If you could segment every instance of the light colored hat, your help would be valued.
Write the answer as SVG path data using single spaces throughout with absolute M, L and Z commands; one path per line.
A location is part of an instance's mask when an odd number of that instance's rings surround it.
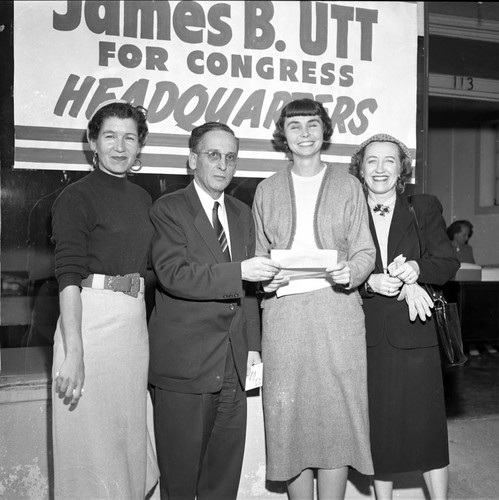
M 360 145 L 355 151 L 353 155 L 354 156 L 367 147 L 367 145 L 373 142 L 391 142 L 396 144 L 400 147 L 407 158 L 411 161 L 411 155 L 406 145 L 399 140 L 392 136 L 384 133 L 379 133 L 381 134 L 376 134 L 369 138 Z
M 89 120 L 90 121 L 92 120 L 98 111 L 107 106 L 111 104 L 119 103 L 128 104 L 128 101 L 127 101 L 123 99 L 109 99 L 99 104 L 94 111 L 91 116 Z

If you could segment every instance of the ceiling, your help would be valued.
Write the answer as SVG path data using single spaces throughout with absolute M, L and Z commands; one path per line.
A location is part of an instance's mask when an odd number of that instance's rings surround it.
M 449 15 L 468 18 L 474 18 L 480 20 L 495 21 L 499 22 L 499 2 L 435 2 L 431 1 L 426 3 L 430 14 L 436 14 Z

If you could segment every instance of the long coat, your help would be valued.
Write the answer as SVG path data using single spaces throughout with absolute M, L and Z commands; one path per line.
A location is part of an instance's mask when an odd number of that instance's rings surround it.
M 246 296 L 246 285 L 241 276 L 241 261 L 254 256 L 255 242 L 254 224 L 250 208 L 235 198 L 224 195 L 230 234 L 232 262 L 224 262 L 224 257 L 215 232 L 202 206 L 192 182 L 187 188 L 164 196 L 156 201 L 151 211 L 151 219 L 156 231 L 152 246 L 152 262 L 159 284 L 156 294 L 156 303 L 149 322 L 150 342 L 150 382 L 159 388 L 184 393 L 215 393 L 221 389 L 228 345 L 230 340 L 236 369 L 243 388 L 245 381 L 248 350 L 259 351 L 261 343 L 258 304 L 254 295 Z
M 432 317 L 423 322 L 418 317 L 411 323 L 406 301 L 376 294 L 363 302 L 366 323 L 370 434 L 372 456 L 376 475 L 420 470 L 427 471 L 444 467 L 449 464 L 448 441 L 442 375 L 437 337 Z M 407 260 L 415 260 L 420 267 L 419 283 L 442 285 L 454 276 L 459 266 L 450 241 L 446 234 L 441 203 L 432 195 L 414 195 L 411 199 L 420 230 L 420 239 L 407 196 L 399 195 L 396 201 L 388 237 L 387 259 L 389 263 L 401 253 Z M 374 273 L 383 273 L 383 267 L 372 216 L 370 214 L 370 225 L 378 252 Z
M 412 195 L 412 203 L 417 216 L 421 239 L 421 247 L 414 216 L 410 209 L 409 198 L 398 194 L 389 233 L 387 259 L 389 263 L 401 253 L 408 260 L 413 260 L 418 263 L 420 270 L 418 282 L 442 286 L 456 274 L 459 264 L 453 247 L 447 236 L 445 221 L 442 216 L 442 207 L 438 199 L 431 195 Z M 367 347 L 379 344 L 385 334 L 392 347 L 405 349 L 434 346 L 439 344 L 431 318 L 424 323 L 417 318 L 415 322 L 409 322 L 407 302 L 376 294 L 369 298 L 363 292 L 364 302 L 364 312 L 366 317 Z M 372 214 L 370 213 L 370 226 L 376 246 L 377 254 L 374 273 L 384 273 Z

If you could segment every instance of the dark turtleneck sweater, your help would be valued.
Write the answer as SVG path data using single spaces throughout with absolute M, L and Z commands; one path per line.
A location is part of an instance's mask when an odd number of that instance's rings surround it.
M 153 234 L 153 228 L 149 218 L 149 211 L 152 201 L 150 195 L 143 189 L 124 178 L 117 177 L 96 169 L 88 175 L 67 187 L 55 201 L 52 209 L 53 217 L 53 240 L 56 246 L 55 253 L 55 270 L 60 290 L 69 285 L 81 286 L 81 280 L 93 273 L 112 275 L 122 275 L 130 273 L 139 272 L 142 277 L 146 276 L 150 242 Z

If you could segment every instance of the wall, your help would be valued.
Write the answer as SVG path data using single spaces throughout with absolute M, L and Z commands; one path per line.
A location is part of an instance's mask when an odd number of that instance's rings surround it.
M 3 351 L 0 379 L 0 498 L 15 500 L 21 499 L 40 500 L 50 498 L 52 490 L 52 474 L 51 429 L 50 417 L 51 411 L 50 386 L 48 382 L 50 348 L 35 347 L 26 349 L 18 348 L 8 349 L 8 355 Z
M 15 395 L 17 401 L 8 403 L 4 400 L 0 405 L 0 479 L 0 498 L 11 499 L 29 499 L 38 500 L 49 498 L 49 462 L 50 457 L 47 452 L 47 422 L 46 415 L 50 410 L 50 403 L 46 396 L 46 383 L 30 388 L 10 390 L 10 394 Z M 2 387 L 2 399 L 6 396 L 7 390 Z
M 499 214 L 483 214 L 477 213 L 477 177 L 479 156 L 477 147 L 478 141 L 478 129 L 473 127 L 454 126 L 450 124 L 444 128 L 439 126 L 429 127 L 428 140 L 428 192 L 438 196 L 444 207 L 444 216 L 448 225 L 455 220 L 462 219 L 470 220 L 474 227 L 474 233 L 470 243 L 473 247 L 476 263 L 482 265 L 499 265 Z
M 481 123 L 499 120 L 499 2 L 425 2 L 429 15 L 428 58 L 429 84 L 428 116 L 427 191 L 438 196 L 444 207 L 444 214 L 447 224 L 459 219 L 470 220 L 474 227 L 474 234 L 469 243 L 473 246 L 476 263 L 483 265 L 499 265 L 499 207 L 479 211 L 477 189 L 479 177 L 478 131 Z

